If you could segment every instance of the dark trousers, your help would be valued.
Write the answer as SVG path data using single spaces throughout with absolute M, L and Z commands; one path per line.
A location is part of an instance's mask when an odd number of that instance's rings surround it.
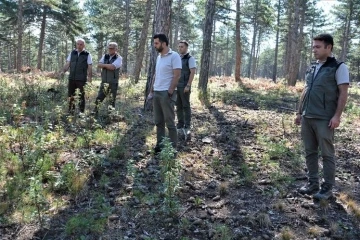
M 304 143 L 305 151 L 306 165 L 307 165 L 309 181 L 314 182 L 319 182 L 319 165 L 318 161 L 319 155 L 319 149 L 322 155 L 323 163 L 323 169 L 324 183 L 332 187 L 335 183 L 335 161 L 334 138 L 334 130 L 328 127 L 329 121 L 325 120 L 310 118 L 303 117 L 301 124 L 301 135 Z
M 68 84 L 68 88 L 69 106 L 69 112 L 72 113 L 76 110 L 75 109 L 74 98 L 76 93 L 76 89 L 79 89 L 80 93 L 80 99 L 79 104 L 80 112 L 84 112 L 85 108 L 85 94 L 84 87 L 86 83 L 86 81 L 69 80 Z
M 115 103 L 118 87 L 118 83 L 101 83 L 97 98 L 96 99 L 96 108 L 95 110 L 97 111 L 98 106 L 105 98 L 107 96 L 111 93 L 111 96 L 110 103 L 113 108 L 115 108 Z
M 178 120 L 177 127 L 178 129 L 183 128 L 190 128 L 191 121 L 191 117 L 190 98 L 190 91 L 185 93 L 183 88 L 177 88 L 177 98 L 176 102 L 177 112 L 176 110 Z
M 157 140 L 157 146 L 161 146 L 162 141 L 165 136 L 165 123 L 168 130 L 169 137 L 173 147 L 176 149 L 177 143 L 177 132 L 175 124 L 175 115 L 174 108 L 176 100 L 177 95 L 175 90 L 171 98 L 168 95 L 168 91 L 155 91 L 153 99 L 154 121 L 156 126 Z

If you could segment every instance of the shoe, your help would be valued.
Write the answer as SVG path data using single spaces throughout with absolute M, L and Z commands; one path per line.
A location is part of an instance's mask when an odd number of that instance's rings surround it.
M 319 184 L 316 182 L 311 182 L 309 181 L 306 185 L 302 186 L 298 191 L 299 193 L 304 194 L 312 194 L 319 190 Z
M 332 189 L 333 188 L 329 185 L 322 184 L 320 191 L 313 195 L 313 198 L 317 200 L 327 200 L 333 196 Z
M 177 133 L 179 134 L 183 134 L 184 132 L 184 128 L 177 128 Z
M 155 146 L 154 150 L 153 148 L 155 154 L 157 154 L 161 152 L 162 150 L 160 146 Z
M 185 141 L 186 140 L 190 140 L 191 138 L 191 132 L 190 128 L 184 128 Z

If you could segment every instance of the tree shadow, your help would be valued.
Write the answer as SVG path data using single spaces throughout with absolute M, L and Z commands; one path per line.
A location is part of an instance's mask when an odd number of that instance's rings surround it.
M 113 145 L 102 158 L 100 164 L 95 166 L 91 170 L 91 177 L 86 185 L 87 190 L 79 199 L 69 198 L 68 205 L 57 210 L 55 214 L 48 218 L 44 227 L 35 232 L 31 239 L 98 239 L 111 224 L 112 221 L 117 222 L 124 211 L 130 209 L 136 202 L 134 191 L 137 180 L 137 176 L 134 173 L 134 166 L 145 157 L 148 150 L 146 143 L 147 137 L 153 128 L 151 120 L 143 113 L 140 101 L 136 98 L 135 100 L 128 100 L 124 103 L 124 99 L 118 102 L 120 106 L 120 112 L 126 108 L 126 112 L 120 119 L 113 116 L 108 116 L 102 117 L 102 124 L 117 132 L 117 136 Z M 96 146 L 95 151 L 99 154 L 106 152 L 106 147 Z M 119 239 L 124 232 L 117 229 Z M 120 206 L 129 206 L 123 210 Z M 119 127 L 113 126 L 122 123 Z

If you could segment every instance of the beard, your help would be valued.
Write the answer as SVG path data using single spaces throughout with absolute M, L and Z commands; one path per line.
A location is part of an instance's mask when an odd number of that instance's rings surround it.
M 161 46 L 160 46 L 157 48 L 156 49 L 160 54 L 162 52 L 164 48 Z

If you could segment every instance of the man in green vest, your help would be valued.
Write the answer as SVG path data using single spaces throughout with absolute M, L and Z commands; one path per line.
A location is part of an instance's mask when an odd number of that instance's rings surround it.
M 95 104 L 96 104 L 95 111 L 93 112 L 97 113 L 99 103 L 101 103 L 105 98 L 107 96 L 111 93 L 111 98 L 110 102 L 112 109 L 115 109 L 115 103 L 118 87 L 119 78 L 120 74 L 120 68 L 122 64 L 122 57 L 117 53 L 118 47 L 117 43 L 111 41 L 108 45 L 108 54 L 103 55 L 99 62 L 98 67 L 102 69 L 101 76 L 102 80 L 98 94 Z
M 312 194 L 318 192 L 312 197 L 317 200 L 326 200 L 332 197 L 332 190 L 335 183 L 335 160 L 334 137 L 334 129 L 340 126 L 341 116 L 346 104 L 348 94 L 349 78 L 349 72 L 347 66 L 343 63 L 336 60 L 332 55 L 332 51 L 334 43 L 332 35 L 326 34 L 322 34 L 313 38 L 313 51 L 314 55 L 317 60 L 308 70 L 305 78 L 306 84 L 300 99 L 300 104 L 294 124 L 301 125 L 301 135 L 304 143 L 306 163 L 308 174 L 308 183 L 299 189 L 299 192 L 303 194 Z M 319 168 L 318 159 L 320 149 L 323 162 L 323 171 L 324 181 L 319 189 Z
M 76 48 L 68 56 L 66 61 L 67 61 L 63 68 L 62 75 L 70 68 L 69 80 L 68 85 L 69 109 L 69 113 L 73 114 L 75 110 L 74 100 L 76 89 L 80 89 L 80 100 L 79 104 L 80 112 L 84 113 L 85 107 L 85 94 L 84 87 L 87 82 L 91 83 L 92 79 L 92 58 L 90 53 L 85 50 L 85 39 L 77 39 L 76 44 Z
M 189 54 L 188 49 L 189 45 L 187 41 L 181 40 L 178 45 L 179 54 L 180 54 L 182 62 L 182 69 L 180 78 L 177 87 L 177 99 L 176 103 L 177 115 L 178 122 L 177 125 L 177 129 L 180 134 L 183 132 L 185 136 L 185 141 L 190 137 L 191 117 L 190 99 L 191 85 L 194 78 L 196 69 L 196 65 L 194 57 Z

